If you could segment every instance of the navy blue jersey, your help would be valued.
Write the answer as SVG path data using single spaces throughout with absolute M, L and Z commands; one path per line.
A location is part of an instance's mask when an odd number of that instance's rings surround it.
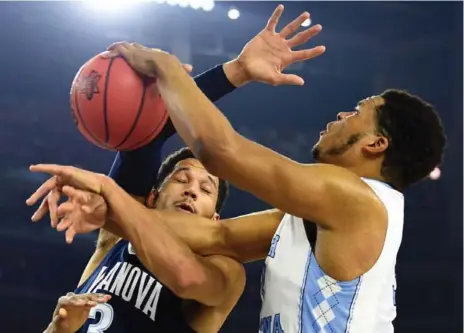
M 170 333 L 194 333 L 185 320 L 182 307 L 182 300 L 171 291 L 160 283 L 144 266 L 137 257 L 129 241 L 121 240 L 109 251 L 102 262 L 89 278 L 75 291 L 76 294 L 91 293 L 99 293 L 112 295 L 112 299 L 106 304 L 100 304 L 93 308 L 87 321 L 78 333 Z

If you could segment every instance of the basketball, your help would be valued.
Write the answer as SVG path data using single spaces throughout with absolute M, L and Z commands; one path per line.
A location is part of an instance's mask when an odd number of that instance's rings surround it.
M 158 135 L 165 125 L 168 118 L 164 104 L 158 91 L 154 79 L 142 77 L 135 72 L 121 57 L 107 58 L 97 55 L 82 66 L 76 75 L 72 83 L 70 98 L 72 117 L 79 131 L 92 143 L 104 149 L 123 151 L 132 150 L 146 145 Z

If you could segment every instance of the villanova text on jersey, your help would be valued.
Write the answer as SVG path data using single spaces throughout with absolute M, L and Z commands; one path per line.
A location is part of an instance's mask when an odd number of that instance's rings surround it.
M 115 333 L 138 332 L 169 332 L 192 333 L 184 318 L 182 307 L 182 300 L 161 284 L 143 265 L 136 256 L 131 244 L 126 241 L 119 241 L 109 252 L 102 262 L 85 283 L 76 290 L 77 294 L 90 293 L 100 293 L 112 295 L 112 299 L 107 304 L 100 304 L 93 308 L 86 323 L 78 332 L 83 333 Z
M 117 262 L 113 268 L 109 271 L 107 266 L 102 267 L 97 277 L 88 290 L 87 293 L 95 293 L 97 289 L 99 293 L 104 292 L 121 297 L 125 302 L 135 301 L 135 307 L 147 315 L 154 321 L 155 319 L 156 310 L 162 285 L 152 277 L 138 267 L 126 262 Z M 143 308 L 141 310 L 141 304 L 145 304 Z

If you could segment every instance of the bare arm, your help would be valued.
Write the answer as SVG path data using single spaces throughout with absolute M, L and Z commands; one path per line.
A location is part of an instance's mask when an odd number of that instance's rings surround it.
M 242 273 L 236 276 L 235 280 L 230 280 L 227 296 L 224 302 L 214 307 L 205 306 L 196 302 L 188 302 L 188 304 L 184 311 L 189 325 L 195 332 L 202 333 L 219 332 L 227 317 L 237 303 L 241 296 L 245 287 L 246 281 L 245 271 L 242 266 Z M 221 256 L 217 256 L 215 260 L 220 260 Z M 222 259 L 229 260 L 228 258 L 222 257 Z
M 243 190 L 250 192 L 280 210 L 312 221 L 328 228 L 340 225 L 339 221 L 345 221 L 348 215 L 353 220 L 377 217 L 384 212 L 384 207 L 377 197 L 359 177 L 346 169 L 331 165 L 320 164 L 304 165 L 291 160 L 263 146 L 249 140 L 237 133 L 225 117 L 199 90 L 190 77 L 173 66 L 158 84 L 169 113 L 178 133 L 210 172 L 223 179 L 227 180 Z
M 215 221 L 201 217 L 197 215 L 151 209 L 145 208 L 144 213 L 148 214 L 153 222 L 160 220 L 174 232 L 193 252 L 203 256 L 220 255 L 231 257 L 243 263 L 264 259 L 268 252 L 272 239 L 277 228 L 284 215 L 281 211 L 274 209 L 223 220 Z M 106 224 L 104 227 L 121 237 L 125 237 L 125 233 L 114 220 L 113 223 Z M 137 220 L 137 216 L 133 216 L 131 220 Z
M 135 248 L 138 257 L 147 268 L 160 279 L 160 281 L 181 298 L 192 299 L 209 306 L 216 306 L 224 302 L 226 295 L 223 291 L 227 290 L 229 281 L 239 274 L 241 265 L 233 260 L 226 261 L 200 257 L 193 253 L 187 245 L 160 219 L 154 220 L 148 209 L 131 197 L 109 178 L 106 178 L 102 194 L 108 202 L 112 218 L 107 219 L 106 228 L 128 239 Z

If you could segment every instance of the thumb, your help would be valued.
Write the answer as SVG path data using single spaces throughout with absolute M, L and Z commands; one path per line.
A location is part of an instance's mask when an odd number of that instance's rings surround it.
M 68 315 L 67 310 L 63 308 L 60 308 L 58 312 L 58 316 L 63 319 L 65 319 Z
M 304 81 L 300 76 L 292 74 L 281 74 L 279 78 L 278 83 L 280 85 L 294 85 L 303 86 L 305 82 Z
M 63 308 L 59 308 L 58 312 L 54 317 L 52 321 L 52 325 L 56 328 L 60 328 L 61 329 L 66 328 L 67 324 L 67 323 L 66 319 L 68 315 L 67 311 Z

